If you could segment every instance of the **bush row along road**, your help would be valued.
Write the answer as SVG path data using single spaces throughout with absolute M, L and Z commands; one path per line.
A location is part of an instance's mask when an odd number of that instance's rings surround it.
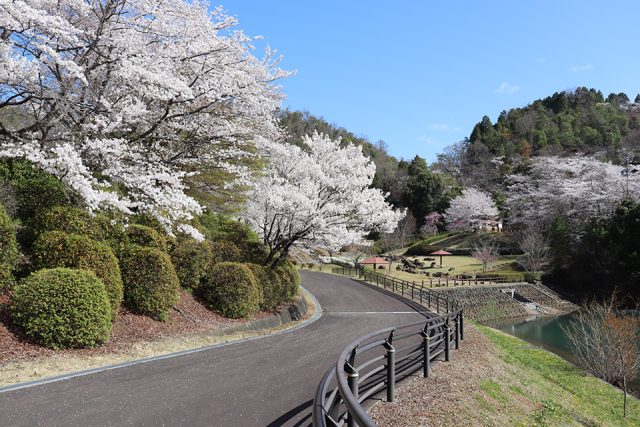
M 325 371 L 334 363 L 342 349 L 351 341 L 374 330 L 419 320 L 422 316 L 405 302 L 347 278 L 314 272 L 302 272 L 303 286 L 316 296 L 324 311 L 323 316 L 314 323 L 290 332 L 211 349 L 182 356 L 135 365 L 0 394 L 0 423 L 4 426 L 70 426 L 133 425 L 137 426 L 184 425 L 191 426 L 298 426 L 310 424 L 312 401 L 316 387 Z

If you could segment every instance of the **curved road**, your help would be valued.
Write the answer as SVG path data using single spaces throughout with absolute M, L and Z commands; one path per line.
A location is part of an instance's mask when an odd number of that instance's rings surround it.
M 422 316 L 404 301 L 346 278 L 319 273 L 302 272 L 303 285 L 320 301 L 324 315 L 314 323 L 290 332 L 225 346 L 177 357 L 130 366 L 0 394 L 0 423 L 4 426 L 66 426 L 70 425 L 85 426 L 124 425 L 147 426 L 173 425 L 204 426 L 290 426 L 309 425 L 312 401 L 316 387 L 325 371 L 334 363 L 342 349 L 355 338 L 378 329 L 419 320 Z

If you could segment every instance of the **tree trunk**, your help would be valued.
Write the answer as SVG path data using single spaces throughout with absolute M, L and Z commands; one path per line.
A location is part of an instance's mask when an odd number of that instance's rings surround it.
M 623 418 L 626 418 L 627 412 L 627 393 L 626 380 L 626 376 L 627 375 L 623 376 L 623 385 L 624 397 L 624 401 Z

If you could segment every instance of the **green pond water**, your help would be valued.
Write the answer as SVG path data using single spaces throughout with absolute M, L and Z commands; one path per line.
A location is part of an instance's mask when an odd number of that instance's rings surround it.
M 577 363 L 576 358 L 573 353 L 570 343 L 562 329 L 562 325 L 566 325 L 573 319 L 573 313 L 559 316 L 552 316 L 512 319 L 505 319 L 486 323 L 490 326 L 554 353 L 573 363 Z M 630 382 L 629 388 L 635 391 L 640 391 L 640 372 L 632 382 Z

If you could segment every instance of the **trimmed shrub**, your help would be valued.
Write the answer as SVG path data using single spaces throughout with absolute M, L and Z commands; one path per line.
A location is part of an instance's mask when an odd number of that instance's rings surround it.
M 19 256 L 19 252 L 16 237 L 16 229 L 10 218 L 2 205 L 0 205 L 0 291 L 12 288 L 15 284 L 15 279 L 12 272 L 17 268 Z
M 143 314 L 162 321 L 167 320 L 169 311 L 179 300 L 179 280 L 169 256 L 165 253 L 155 248 L 130 245 L 123 252 L 121 259 L 121 268 L 124 284 L 124 296 L 125 304 L 136 313 Z
M 147 213 L 143 213 L 141 214 L 137 214 L 131 217 L 130 216 L 130 220 L 131 224 L 134 224 L 148 227 L 153 229 L 161 235 L 165 235 L 165 229 L 158 219 Z
M 32 220 L 38 218 L 38 214 L 51 207 L 63 205 L 76 205 L 80 204 L 80 199 L 76 193 L 54 176 L 34 166 L 27 160 L 11 158 L 13 159 L 0 159 L 0 176 L 10 183 L 15 191 L 18 203 L 17 215 L 26 224 L 30 224 Z
M 205 277 L 213 256 L 212 244 L 209 241 L 199 242 L 191 238 L 182 238 L 178 239 L 171 252 L 171 258 L 182 287 L 188 289 L 197 289 L 202 281 Z
M 53 231 L 61 231 L 70 234 L 75 234 L 89 236 L 93 238 L 96 237 L 93 225 L 93 216 L 89 211 L 79 208 L 64 206 L 56 206 L 46 211 L 35 225 L 38 232 Z
M 13 322 L 22 329 L 27 336 L 42 345 L 52 348 L 81 348 L 94 347 L 108 340 L 112 326 L 110 306 L 105 286 L 92 272 L 62 268 L 41 270 L 32 274 L 15 287 L 10 310 Z
M 40 233 L 48 231 L 60 231 L 70 234 L 84 235 L 94 240 L 107 243 L 117 254 L 122 247 L 125 239 L 124 228 L 121 224 L 114 222 L 107 216 L 99 213 L 94 215 L 83 209 L 65 206 L 56 206 L 46 211 L 36 225 L 37 231 Z
M 90 239 L 85 236 L 74 234 L 69 234 L 59 231 L 52 231 L 40 234 L 33 247 L 33 259 L 37 268 L 54 268 L 61 267 L 90 270 L 103 282 L 107 292 L 112 310 L 112 319 L 116 316 L 123 300 L 123 284 L 118 261 L 108 245 Z
M 199 217 L 199 221 L 204 229 L 206 236 L 209 240 L 216 241 L 221 240 L 230 241 L 240 246 L 245 242 L 259 242 L 260 240 L 258 236 L 249 225 L 230 218 L 224 215 L 211 212 L 207 212 Z
M 14 288 L 16 282 L 11 267 L 5 264 L 0 264 L 0 292 Z
M 245 264 L 252 272 L 259 286 L 261 287 L 263 296 L 260 308 L 264 310 L 275 310 L 280 304 L 286 300 L 286 294 L 280 277 L 276 271 L 267 266 L 248 263 L 250 264 Z
M 211 248 L 212 254 L 211 263 L 216 264 L 222 262 L 239 262 L 242 257 L 241 251 L 234 243 L 226 241 L 217 241 L 211 243 Z
M 226 241 L 235 244 L 240 250 L 241 255 L 239 261 L 260 264 L 265 260 L 268 252 L 258 236 L 248 224 L 232 219 L 224 215 L 210 212 L 207 212 L 198 218 L 198 229 L 202 229 L 208 240 L 215 242 L 220 241 Z
M 145 247 L 154 248 L 167 253 L 167 243 L 165 237 L 153 228 L 147 226 L 136 224 L 131 224 L 125 229 L 129 244 Z
M 251 270 L 245 265 L 232 262 L 220 262 L 210 268 L 206 279 L 200 288 L 200 293 L 208 307 L 226 317 L 233 318 L 246 318 L 258 312 L 261 301 L 261 290 Z
M 289 261 L 285 261 L 275 269 L 275 270 L 279 276 L 282 283 L 283 291 L 284 301 L 290 300 L 297 295 L 300 282 L 300 276 L 298 271 L 296 267 L 292 265 Z

